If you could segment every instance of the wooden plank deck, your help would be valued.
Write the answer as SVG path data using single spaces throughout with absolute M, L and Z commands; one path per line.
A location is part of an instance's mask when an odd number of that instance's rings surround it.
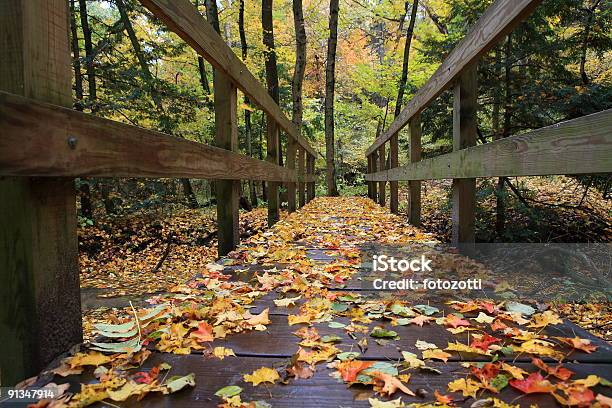
M 282 293 L 272 290 L 248 306 L 254 315 L 268 309 L 271 323 L 266 325 L 266 331 L 247 331 L 215 340 L 209 345 L 231 348 L 237 356 L 221 360 L 204 356 L 201 351 L 180 355 L 159 352 L 151 345 L 152 355 L 138 371 L 147 370 L 165 361 L 172 366 L 172 375 L 195 373 L 196 386 L 167 396 L 149 395 L 139 402 L 132 398 L 125 402 L 112 403 L 122 407 L 201 407 L 216 406 L 223 401 L 213 393 L 227 385 L 238 385 L 244 389 L 240 395 L 243 401 L 263 400 L 275 407 L 370 407 L 368 399 L 375 396 L 371 386 L 354 385 L 350 387 L 330 376 L 334 369 L 328 368 L 325 363 L 318 363 L 315 375 L 308 379 L 290 379 L 287 384 L 261 385 L 255 387 L 243 380 L 243 376 L 261 367 L 273 367 L 282 370 L 298 350 L 300 339 L 293 333 L 306 324 L 288 325 L 288 316 L 299 313 L 300 307 L 307 300 L 303 297 L 293 307 L 277 307 L 272 300 L 277 298 L 298 296 L 298 293 Z M 298 226 L 300 232 L 293 238 L 282 238 L 278 230 L 273 234 L 265 233 L 237 251 L 254 251 L 254 247 L 264 243 L 270 248 L 281 248 L 306 254 L 300 261 L 320 268 L 347 260 L 355 245 L 365 239 L 378 240 L 391 239 L 385 225 L 400 220 L 389 214 L 381 221 L 381 210 L 370 206 L 369 201 L 358 199 L 349 212 L 340 217 L 331 215 L 337 210 L 328 200 L 320 198 L 312 202 L 284 222 L 294 229 Z M 335 345 L 342 351 L 360 351 L 357 343 L 365 337 L 368 341 L 368 347 L 359 358 L 370 361 L 398 362 L 402 360 L 400 351 L 408 351 L 420 355 L 415 346 L 417 339 L 433 343 L 443 350 L 449 342 L 459 341 L 464 344 L 469 342 L 467 333 L 453 335 L 443 326 L 437 324 L 394 326 L 387 320 L 376 319 L 366 325 L 370 328 L 381 326 L 398 332 L 399 339 L 378 342 L 366 333 L 350 337 L 342 328 L 330 328 L 328 322 L 313 323 L 320 335 L 338 335 L 341 340 Z M 411 378 L 407 385 L 419 395 L 413 398 L 398 391 L 391 399 L 401 397 L 405 403 L 434 401 L 434 391 L 447 395 L 447 384 L 455 379 L 466 378 L 469 371 L 461 363 L 490 361 L 492 357 L 471 355 L 453 352 L 447 363 L 429 360 L 427 365 L 439 369 L 439 373 L 410 370 Z M 546 327 L 545 332 L 550 336 L 586 338 L 599 348 L 594 354 L 577 351 L 570 353 L 564 366 L 575 372 L 574 378 L 583 378 L 592 373 L 609 379 L 612 365 L 612 348 L 608 342 L 601 340 L 569 322 L 565 323 Z M 232 265 L 225 266 L 224 273 L 232 274 L 232 280 L 247 281 L 266 272 L 271 274 L 298 267 L 294 264 L 278 261 L 254 262 L 232 254 L 219 262 L 224 264 L 231 260 Z M 524 395 L 508 385 L 496 398 L 522 405 L 558 406 L 553 397 L 545 394 Z M 537 371 L 530 362 L 532 356 L 524 354 L 500 355 L 500 359 L 531 372 Z M 90 370 L 79 376 L 52 379 L 57 383 L 70 382 L 72 391 L 77 392 L 80 384 L 95 381 Z M 337 284 L 329 290 L 340 295 L 348 292 L 346 287 L 359 289 L 360 282 L 348 282 L 343 289 Z M 470 406 L 475 400 L 451 392 L 458 405 Z M 406 233 L 420 239 L 430 239 L 407 226 Z M 592 389 L 596 393 L 610 395 L 610 389 L 599 386 Z M 347 324 L 351 322 L 348 317 L 336 316 L 332 321 Z M 446 313 L 452 311 L 447 304 L 435 304 L 438 308 Z M 465 317 L 475 317 L 477 313 L 465 313 Z M 485 394 L 482 399 L 493 395 Z

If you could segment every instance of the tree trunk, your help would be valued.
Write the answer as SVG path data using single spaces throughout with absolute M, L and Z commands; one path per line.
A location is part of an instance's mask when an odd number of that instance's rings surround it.
M 512 34 L 508 34 L 506 43 L 504 59 L 505 71 L 504 85 L 505 89 L 504 114 L 504 121 L 503 130 L 501 133 L 501 139 L 510 136 L 511 116 L 512 91 L 511 87 L 512 49 Z M 505 189 L 504 178 L 500 177 L 497 182 L 496 191 L 496 232 L 498 237 L 501 237 L 505 229 Z M 499 135 L 499 131 L 495 132 Z
M 79 0 L 79 7 L 81 26 L 83 34 L 85 49 L 85 64 L 88 82 L 89 100 L 89 104 L 92 112 L 97 112 L 97 91 L 94 67 L 94 60 L 91 31 L 88 23 L 87 6 L 87 0 Z
M 251 117 L 251 111 L 247 108 L 251 105 L 249 99 L 245 94 L 244 98 L 244 102 L 247 107 L 244 111 L 245 125 L 246 148 L 249 156 L 253 158 L 252 128 Z M 246 39 L 246 35 L 244 27 L 244 0 L 240 0 L 239 5 L 239 16 L 238 21 L 239 33 L 241 44 L 241 50 L 243 62 L 246 62 L 248 55 L 248 48 Z M 248 182 L 250 199 L 251 204 L 254 208 L 258 205 L 255 185 L 255 181 L 249 180 Z
M 414 0 L 413 3 L 411 12 L 409 25 L 407 29 L 404 51 L 402 68 L 402 72 L 399 84 L 398 94 L 395 108 L 394 117 L 399 116 L 402 108 L 403 98 L 407 81 L 409 57 L 410 50 L 414 29 L 418 5 L 418 0 Z M 405 3 L 406 11 L 408 8 L 408 3 Z
M 262 0 L 262 18 L 263 40 L 265 58 L 266 78 L 266 82 L 269 94 L 278 105 L 279 102 L 279 86 L 277 64 L 273 27 L 272 9 L 273 0 Z M 278 141 L 277 149 L 279 160 L 279 164 L 282 165 L 282 150 L 279 136 Z
M 140 65 L 142 78 L 146 85 L 149 93 L 156 107 L 159 117 L 159 128 L 164 132 L 172 134 L 172 130 L 170 125 L 170 121 L 167 116 L 160 96 L 156 89 L 153 76 L 150 71 L 146 60 L 135 32 L 128 15 L 127 9 L 123 0 L 115 0 L 119 10 L 124 27 L 127 33 L 135 55 Z M 198 208 L 198 203 L 189 179 L 183 178 L 181 181 L 187 203 L 191 208 Z
M 292 121 L 299 130 L 301 129 L 303 113 L 302 90 L 304 76 L 306 64 L 306 51 L 307 41 L 304 22 L 302 0 L 293 0 L 293 6 L 294 22 L 296 37 L 296 63 L 292 80 L 292 99 L 293 103 L 292 116 Z
M 336 181 L 335 156 L 334 148 L 335 143 L 334 136 L 334 105 L 335 83 L 335 64 L 337 41 L 337 33 L 339 6 L 339 0 L 330 0 L 329 34 L 327 51 L 326 72 L 325 119 L 326 164 L 326 171 L 327 193 L 330 196 L 339 196 Z
M 597 0 L 591 7 L 586 10 L 588 14 L 587 16 L 582 44 L 580 62 L 580 73 L 582 81 L 584 85 L 588 85 L 591 82 L 586 72 L 586 63 L 587 53 L 589 42 L 589 38 L 592 27 L 595 11 L 600 3 L 600 0 Z

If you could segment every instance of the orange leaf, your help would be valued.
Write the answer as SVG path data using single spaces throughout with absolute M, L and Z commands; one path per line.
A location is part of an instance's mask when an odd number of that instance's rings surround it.
M 553 376 L 561 380 L 566 381 L 575 373 L 570 370 L 566 368 L 561 365 L 559 365 L 553 368 L 549 366 L 540 359 L 538 358 L 532 358 L 532 364 L 534 365 L 548 374 Z
M 374 362 L 355 360 L 347 360 L 342 362 L 337 365 L 338 372 L 341 374 L 341 378 L 346 382 L 355 382 L 358 374 L 363 370 L 371 366 Z
M 209 323 L 205 321 L 201 321 L 198 325 L 198 330 L 192 332 L 190 336 L 195 338 L 197 342 L 201 343 L 206 342 L 210 342 L 214 340 L 213 330 L 213 326 L 209 324 Z
M 556 337 L 556 339 L 574 348 L 574 349 L 578 349 L 588 353 L 595 351 L 599 347 L 592 345 L 590 340 L 586 339 L 582 339 L 578 337 L 572 338 L 568 338 Z
M 446 317 L 445 324 L 454 328 L 461 326 L 468 326 L 471 324 L 466 320 L 462 319 L 458 316 L 454 314 L 450 314 Z
M 541 374 L 539 372 L 530 374 L 527 378 L 523 380 L 513 379 L 509 381 L 510 385 L 526 394 L 537 393 L 549 393 L 554 391 L 555 387 L 547 380 L 543 378 Z
M 441 404 L 451 404 L 453 400 L 453 398 L 449 395 L 443 395 L 438 392 L 438 390 L 436 390 L 434 391 L 434 395 L 435 397 L 437 402 Z
M 380 372 L 379 371 L 375 371 L 370 374 L 375 378 L 383 383 L 382 385 L 379 384 L 375 389 L 382 394 L 389 396 L 395 393 L 398 389 L 406 394 L 412 396 L 416 395 L 409 389 L 397 378 L 389 374 Z

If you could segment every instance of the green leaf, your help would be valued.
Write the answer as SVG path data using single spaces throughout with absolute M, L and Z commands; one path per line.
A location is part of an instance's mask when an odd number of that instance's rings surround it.
M 355 352 L 344 352 L 337 355 L 337 358 L 342 361 L 356 359 L 360 354 L 361 353 Z
M 432 306 L 426 305 L 415 305 L 417 306 L 413 306 L 413 308 L 419 311 L 419 312 L 428 316 L 430 316 L 441 311 L 437 308 Z
M 346 326 L 347 325 L 339 322 L 333 322 L 333 321 L 328 324 L 328 327 L 333 328 L 345 328 Z
M 509 381 L 507 376 L 503 374 L 498 374 L 496 377 L 491 380 L 491 385 L 498 391 L 500 391 L 507 386 Z
M 528 305 L 517 302 L 511 301 L 506 303 L 505 308 L 508 312 L 513 313 L 520 313 L 521 315 L 530 316 L 536 312 L 536 309 Z
M 124 342 L 114 343 L 103 343 L 93 342 L 91 343 L 93 347 L 89 347 L 90 349 L 104 352 L 119 353 L 117 352 L 125 353 L 129 353 L 136 352 L 140 350 L 142 346 L 140 343 L 138 338 L 135 338 Z
M 340 336 L 334 335 L 326 335 L 321 338 L 321 340 L 322 342 L 327 343 L 334 343 L 342 341 L 342 339 Z
M 169 393 L 173 393 L 178 391 L 188 386 L 195 386 L 195 375 L 196 374 L 192 373 L 185 376 L 174 376 L 169 379 L 164 385 L 165 385 Z
M 397 337 L 397 332 L 390 330 L 384 329 L 379 327 L 375 327 L 370 334 L 370 336 L 377 338 L 392 338 Z
M 334 311 L 339 312 L 345 312 L 347 309 L 348 311 L 349 306 L 346 304 L 345 303 L 333 302 L 331 306 Z
M 243 389 L 241 387 L 234 385 L 230 385 L 232 386 L 227 386 L 222 388 L 217 391 L 213 394 L 222 398 L 228 398 L 237 395 L 241 393 Z

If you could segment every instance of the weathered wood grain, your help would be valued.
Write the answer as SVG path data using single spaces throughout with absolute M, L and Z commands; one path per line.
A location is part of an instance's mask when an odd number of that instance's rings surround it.
M 58 355 L 82 340 L 76 224 L 76 199 L 74 179 L 0 177 L 0 345 L 0 384 L 10 386 L 34 374 Z M 0 2 L 0 89 L 38 100 L 65 106 L 72 106 L 68 13 L 67 1 L 59 0 L 8 0 Z M 11 138 L 6 125 L 0 125 L 0 156 L 23 155 L 24 141 L 19 138 L 12 140 L 12 148 L 6 149 L 5 140 Z M 38 137 L 44 148 L 49 139 L 45 126 L 41 123 Z M 34 116 L 30 121 L 37 122 L 42 118 Z
M 174 32 L 186 42 L 199 54 L 209 61 L 215 68 L 231 78 L 235 85 L 248 96 L 250 100 L 258 105 L 272 118 L 276 121 L 281 128 L 311 154 L 315 154 L 315 150 L 310 145 L 307 140 L 302 137 L 294 125 L 285 115 L 265 89 L 221 37 L 200 14 L 196 8 L 187 0 L 141 0 L 142 4 L 167 25 L 168 28 Z
M 389 183 L 390 189 L 390 201 L 389 208 L 392 213 L 397 214 L 399 201 L 398 182 L 396 181 L 392 181 Z M 398 140 L 398 134 L 394 134 L 390 140 L 390 168 L 394 168 L 398 166 L 399 151 Z
M 214 86 L 215 136 L 214 143 L 216 147 L 234 152 L 238 152 L 237 105 L 237 90 L 228 77 L 218 71 L 214 72 Z M 216 194 L 218 205 L 216 205 L 218 233 L 218 254 L 222 256 L 227 254 L 236 248 L 240 240 L 239 235 L 239 212 L 240 180 L 216 180 Z
M 461 42 L 457 45 L 431 77 L 426 84 L 422 86 L 393 122 L 385 133 L 378 137 L 368 149 L 366 155 L 370 154 L 394 134 L 399 132 L 409 121 L 414 115 L 424 109 L 430 102 L 451 85 L 462 71 L 497 43 L 502 37 L 508 33 L 519 23 L 528 17 L 542 0 L 496 0 L 484 13 Z
M 453 108 L 453 151 L 458 151 L 476 145 L 477 129 L 477 69 L 476 62 L 463 71 L 454 87 Z M 451 211 L 452 227 L 451 242 L 455 245 L 462 243 L 471 243 L 475 241 L 476 178 L 462 178 L 452 180 L 452 207 Z
M 236 179 L 296 181 L 296 172 L 279 166 L 215 147 L 189 141 L 159 132 L 113 121 L 58 106 L 43 103 L 0 91 L 0 175 L 23 176 L 43 176 L 76 177 L 85 176 L 108 177 L 181 177 L 231 180 Z
M 414 163 L 394 169 L 367 175 L 365 180 L 413 180 L 507 176 L 530 176 L 560 174 L 583 174 L 612 172 L 612 110 L 606 110 L 598 113 L 570 120 L 523 134 L 514 136 Z
M 386 159 L 385 144 L 382 144 L 378 150 L 378 160 L 379 170 L 382 171 L 386 170 Z M 386 202 L 386 190 L 385 185 L 386 181 L 380 180 L 378 188 L 378 203 L 384 207 Z
M 421 225 L 421 180 L 411 180 L 409 183 L 409 189 L 408 206 L 409 222 L 413 225 L 417 227 Z M 410 121 L 409 130 L 410 128 L 410 162 L 415 163 L 421 161 L 421 154 L 422 150 L 421 145 L 422 134 L 421 117 L 420 113 L 416 113 Z

